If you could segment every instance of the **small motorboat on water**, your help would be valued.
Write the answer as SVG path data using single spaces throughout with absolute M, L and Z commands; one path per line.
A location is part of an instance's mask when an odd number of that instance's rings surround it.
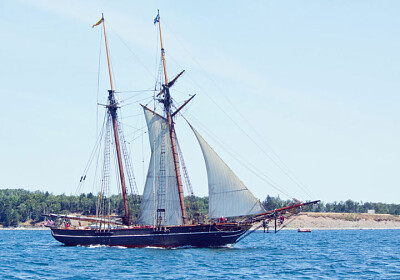
M 309 228 L 300 228 L 299 227 L 298 232 L 311 232 L 311 229 Z

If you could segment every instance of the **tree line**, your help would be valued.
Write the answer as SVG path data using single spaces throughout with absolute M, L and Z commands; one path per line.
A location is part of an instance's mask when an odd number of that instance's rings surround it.
M 44 220 L 44 214 L 56 213 L 57 214 L 63 214 L 78 213 L 84 215 L 95 215 L 98 196 L 92 193 L 76 195 L 55 195 L 48 192 L 36 191 L 29 191 L 21 189 L 0 189 L 0 225 L 7 227 L 11 226 L 16 227 L 20 223 L 31 221 L 31 225 Z M 194 212 L 199 212 L 206 216 L 208 209 L 208 197 L 203 198 L 191 196 L 185 198 L 188 216 L 193 217 Z M 112 214 L 119 215 L 123 215 L 124 208 L 122 200 L 119 195 L 112 195 L 109 199 Z M 138 214 L 139 207 L 134 203 L 138 200 L 129 195 L 128 200 L 131 211 L 131 216 L 135 218 Z
M 21 189 L 0 189 L 0 225 L 5 227 L 16 226 L 29 220 L 33 224 L 44 220 L 43 214 L 56 213 L 61 214 L 78 213 L 84 215 L 96 215 L 96 209 L 97 195 L 91 193 L 76 195 L 55 195 L 48 192 L 36 191 L 29 191 Z M 357 202 L 350 200 L 330 203 L 320 202 L 302 210 L 313 212 L 334 212 L 357 213 L 365 213 L 371 209 L 380 214 L 389 214 L 400 215 L 400 204 L 393 204 L 366 202 Z M 195 213 L 200 213 L 205 217 L 208 211 L 208 197 L 200 197 L 193 196 L 184 198 L 187 212 L 189 218 L 193 217 Z M 291 201 L 287 200 L 283 200 L 278 197 L 267 196 L 263 203 L 265 209 L 271 210 L 287 206 Z M 123 203 L 119 195 L 112 195 L 110 198 L 110 204 L 113 214 L 119 215 L 123 215 Z M 134 200 L 131 196 L 129 200 L 132 217 L 137 217 L 138 211 L 138 207 L 133 207 Z
M 325 202 L 320 202 L 302 210 L 308 212 L 316 212 L 351 213 L 367 213 L 368 210 L 375 210 L 375 213 L 380 214 L 385 214 L 400 215 L 400 204 L 392 204 L 377 202 L 360 202 L 354 201 L 349 199 L 349 200 L 344 201 L 324 203 Z M 288 205 L 292 201 L 288 200 L 282 200 L 279 196 L 275 197 L 267 196 L 263 203 L 266 209 L 274 209 L 281 208 Z

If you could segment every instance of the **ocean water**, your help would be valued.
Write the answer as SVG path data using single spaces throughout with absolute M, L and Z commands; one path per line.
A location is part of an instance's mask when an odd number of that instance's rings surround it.
M 52 238 L 50 231 L 5 230 L 0 232 L 0 279 L 170 279 L 255 279 L 259 278 L 270 279 L 400 279 L 400 230 L 316 230 L 310 233 L 298 233 L 294 231 L 282 231 L 277 234 L 257 232 L 235 245 L 222 248 L 180 248 L 174 249 L 105 247 L 101 246 L 79 247 L 66 247 Z

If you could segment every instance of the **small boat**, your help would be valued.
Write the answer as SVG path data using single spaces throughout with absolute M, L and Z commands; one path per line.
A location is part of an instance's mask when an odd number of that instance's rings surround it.
M 183 71 L 172 80 L 168 80 L 166 69 L 165 54 L 162 39 L 159 13 L 153 23 L 158 23 L 160 32 L 162 66 L 164 77 L 160 91 L 154 98 L 155 104 L 161 104 L 162 110 L 157 112 L 142 104 L 146 122 L 151 150 L 151 157 L 143 193 L 141 197 L 137 192 L 129 153 L 126 146 L 120 119 L 120 108 L 112 78 L 104 16 L 95 26 L 103 24 L 110 83 L 107 101 L 104 126 L 104 149 L 102 177 L 99 184 L 101 190 L 98 195 L 98 203 L 95 216 L 76 216 L 61 214 L 47 214 L 50 219 L 60 218 L 65 222 L 50 224 L 52 236 L 58 241 L 70 246 L 83 245 L 101 245 L 135 247 L 153 246 L 158 247 L 170 247 L 189 246 L 202 247 L 221 246 L 235 243 L 249 234 L 253 225 L 271 221 L 275 221 L 275 232 L 277 225 L 277 217 L 288 216 L 298 213 L 304 206 L 317 203 L 317 201 L 303 203 L 296 201 L 287 207 L 267 211 L 262 204 L 224 162 L 190 123 L 188 123 L 197 139 L 204 157 L 208 179 L 209 200 L 208 219 L 206 223 L 196 213 L 191 217 L 187 216 L 183 187 L 183 180 L 188 178 L 182 155 L 179 146 L 174 124 L 181 109 L 195 97 L 193 95 L 179 107 L 175 107 L 170 90 Z M 113 213 L 107 194 L 110 188 L 110 164 L 116 162 L 117 176 L 123 203 L 123 214 L 118 216 Z M 79 220 L 79 226 L 70 226 L 73 220 Z M 193 193 L 189 193 L 188 199 L 194 198 Z M 87 223 L 87 227 L 81 226 L 81 221 Z M 110 160 L 110 155 L 115 155 L 115 160 Z M 86 174 L 80 179 L 85 182 Z M 133 193 L 128 198 L 128 191 Z
M 311 229 L 309 228 L 300 228 L 299 227 L 298 232 L 311 232 Z

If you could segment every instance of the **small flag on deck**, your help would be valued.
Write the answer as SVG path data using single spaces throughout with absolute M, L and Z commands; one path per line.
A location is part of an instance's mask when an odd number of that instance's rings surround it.
M 93 28 L 98 25 L 99 25 L 103 22 L 104 18 L 101 18 L 98 22 L 93 25 L 92 28 Z
M 157 14 L 156 18 L 154 20 L 154 26 L 158 21 L 159 23 L 160 18 L 159 14 Z

